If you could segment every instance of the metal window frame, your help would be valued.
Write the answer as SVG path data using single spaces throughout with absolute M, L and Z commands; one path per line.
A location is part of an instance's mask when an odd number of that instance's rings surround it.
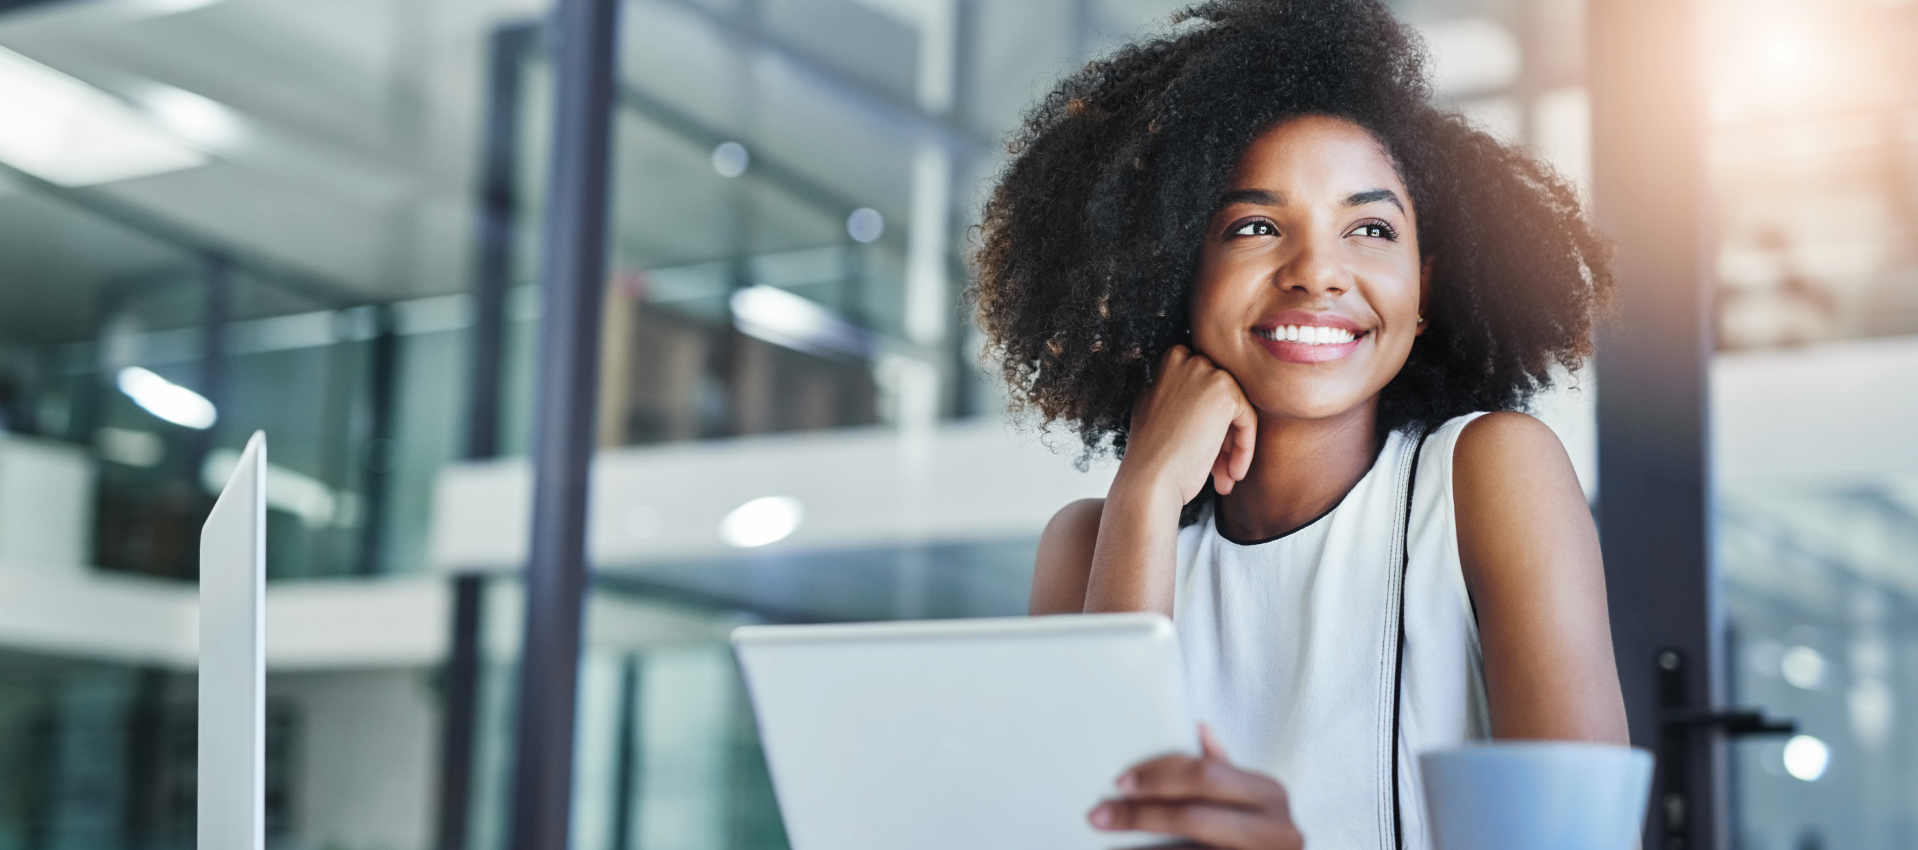
M 1597 359 L 1599 517 L 1615 655 L 1634 744 L 1660 755 L 1644 845 L 1671 850 L 1726 847 L 1730 837 L 1725 746 L 1727 725 L 1721 592 L 1712 548 L 1708 376 L 1712 351 L 1710 189 L 1706 164 L 1699 0 L 1593 0 L 1587 10 L 1595 208 L 1601 227 L 1614 240 L 1617 316 L 1600 330 Z
M 585 548 L 589 471 L 596 417 L 601 316 L 607 259 L 612 118 L 616 95 L 615 66 L 620 0 L 558 0 L 552 13 L 556 83 L 554 122 L 541 251 L 541 286 L 534 435 L 531 450 L 534 474 L 531 540 L 525 578 L 525 624 L 517 693 L 509 843 L 517 850 L 566 850 L 569 842 L 578 677 L 588 573 Z

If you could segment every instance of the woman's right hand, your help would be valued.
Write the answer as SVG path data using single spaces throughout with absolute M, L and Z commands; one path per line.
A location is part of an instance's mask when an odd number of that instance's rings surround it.
M 1102 802 L 1087 815 L 1091 824 L 1102 831 L 1135 830 L 1182 836 L 1209 850 L 1304 850 L 1304 840 L 1291 815 L 1287 790 L 1272 777 L 1233 765 L 1208 727 L 1200 724 L 1201 756 L 1172 755 L 1154 759 L 1129 769 L 1118 781 L 1123 796 Z
M 1080 523 L 1083 532 L 1076 536 L 1047 527 L 1035 576 L 1034 611 L 1070 610 L 1073 596 L 1083 598 L 1083 612 L 1150 611 L 1172 616 L 1175 597 L 1176 546 L 1180 509 L 1200 493 L 1209 474 L 1220 493 L 1228 493 L 1250 470 L 1257 422 L 1254 410 L 1231 375 L 1184 346 L 1173 346 L 1162 358 L 1157 378 L 1134 403 L 1124 458 L 1094 523 Z
M 1257 425 L 1256 412 L 1233 377 L 1204 356 L 1183 345 L 1174 345 L 1163 355 L 1155 382 L 1134 403 L 1125 453 L 1115 483 L 1147 488 L 1166 496 L 1175 495 L 1182 506 L 1200 493 L 1209 474 L 1219 494 L 1230 493 L 1235 483 L 1247 475 L 1253 456 Z

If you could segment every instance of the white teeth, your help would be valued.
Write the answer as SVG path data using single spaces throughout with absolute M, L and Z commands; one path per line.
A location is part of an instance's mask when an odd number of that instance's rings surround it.
M 1311 345 L 1342 344 L 1354 341 L 1356 337 L 1352 331 L 1346 329 L 1326 326 L 1295 326 L 1289 325 L 1258 332 L 1269 339 L 1277 341 L 1297 342 Z

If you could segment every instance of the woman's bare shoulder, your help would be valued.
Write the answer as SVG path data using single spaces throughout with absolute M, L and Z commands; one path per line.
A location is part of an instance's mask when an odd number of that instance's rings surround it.
M 1602 562 L 1594 523 L 1568 455 L 1552 430 L 1541 421 L 1521 413 L 1503 412 L 1476 418 L 1460 433 L 1452 462 L 1460 562 L 1478 617 L 1494 734 L 1498 738 L 1587 740 L 1624 743 L 1628 737 L 1612 651 Z
M 1479 416 L 1465 425 L 1458 438 L 1454 465 L 1475 466 L 1489 462 L 1521 467 L 1529 463 L 1565 456 L 1564 449 L 1555 432 L 1541 420 L 1526 413 L 1511 411 L 1496 411 Z
M 1065 505 L 1050 520 L 1042 534 L 1036 559 L 1029 608 L 1030 614 L 1080 613 L 1084 610 L 1085 594 L 1105 501 L 1101 499 L 1081 499 Z
M 1453 499 L 1462 540 L 1483 539 L 1505 549 L 1550 527 L 1563 534 L 1591 524 L 1590 513 L 1568 454 L 1555 433 L 1541 420 L 1521 412 L 1489 412 L 1468 423 L 1459 435 L 1453 457 Z M 1551 537 L 1542 537 L 1534 542 L 1550 549 Z M 1518 576 L 1537 577 L 1535 570 L 1521 570 Z M 1470 558 L 1466 558 L 1468 575 L 1475 570 Z

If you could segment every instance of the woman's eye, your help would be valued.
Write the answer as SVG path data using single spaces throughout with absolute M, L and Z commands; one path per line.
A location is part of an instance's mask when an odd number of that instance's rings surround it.
M 1356 235 L 1376 238 L 1395 239 L 1397 235 L 1395 230 L 1388 225 L 1381 222 L 1369 222 L 1360 225 L 1352 231 L 1352 235 Z
M 1232 228 L 1228 235 L 1235 236 L 1275 236 L 1279 234 L 1276 228 L 1271 222 L 1264 220 L 1253 220 L 1239 224 Z

